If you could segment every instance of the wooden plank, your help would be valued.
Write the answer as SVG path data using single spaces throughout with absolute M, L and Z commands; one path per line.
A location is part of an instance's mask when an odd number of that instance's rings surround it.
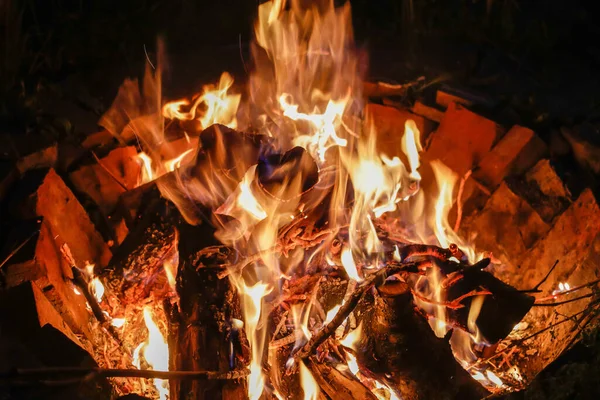
M 504 130 L 494 122 L 478 115 L 459 105 L 451 103 L 442 120 L 436 132 L 432 133 L 429 145 L 425 153 L 425 158 L 430 161 L 438 159 L 461 177 L 484 159 L 488 153 L 495 141 L 502 137 Z
M 474 172 L 474 177 L 487 186 L 490 190 L 495 190 L 508 175 L 518 175 L 524 173 L 532 167 L 548 152 L 545 143 L 530 129 L 515 124 L 508 132 L 492 149 L 483 159 Z

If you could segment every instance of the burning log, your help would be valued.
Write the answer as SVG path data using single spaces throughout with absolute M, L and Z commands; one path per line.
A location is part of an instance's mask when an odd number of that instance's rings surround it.
M 360 313 L 363 317 L 362 322 L 366 338 L 356 345 L 356 352 L 359 364 L 364 373 L 397 389 L 401 398 L 410 400 L 430 398 L 443 399 L 476 399 L 484 397 L 486 392 L 456 361 L 452 353 L 447 339 L 437 338 L 426 320 L 415 312 L 411 293 L 405 285 L 405 292 L 392 298 L 373 295 L 371 302 Z
M 154 284 L 158 278 L 158 272 L 162 270 L 164 263 L 170 261 L 176 251 L 176 238 L 175 223 L 181 216 L 168 201 L 161 198 L 158 189 L 155 187 L 143 194 L 143 208 L 135 226 L 115 252 L 109 264 L 106 268 L 97 269 L 96 273 L 101 275 L 107 286 L 125 302 L 137 302 L 149 295 L 153 287 L 160 287 Z
M 177 279 L 177 292 L 179 296 L 179 306 L 171 311 L 169 339 L 172 357 L 170 362 L 172 370 L 200 371 L 209 371 L 223 374 L 241 369 L 243 365 L 239 360 L 244 354 L 233 354 L 241 348 L 239 329 L 235 322 L 240 320 L 241 316 L 239 301 L 234 289 L 228 279 L 218 279 L 217 273 L 222 265 L 229 261 L 230 255 L 224 247 L 206 247 L 217 243 L 214 238 L 212 229 L 205 224 L 195 227 L 183 223 L 178 226 L 180 238 L 178 250 L 180 261 Z M 199 382 L 180 381 L 171 383 L 171 398 L 175 400 L 193 399 L 246 398 L 245 384 L 237 379 L 225 382 L 221 381 Z

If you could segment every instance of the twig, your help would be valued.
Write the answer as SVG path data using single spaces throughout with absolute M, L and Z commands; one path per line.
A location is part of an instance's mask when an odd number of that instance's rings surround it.
M 587 287 L 600 283 L 600 279 L 595 280 L 572 288 L 553 295 L 542 298 L 536 300 L 538 301 L 546 301 L 551 300 L 557 297 L 558 296 L 563 296 L 574 292 Z
M 162 371 L 130 369 L 115 369 L 95 368 L 73 367 L 48 367 L 50 368 L 27 369 L 18 369 L 0 374 L 0 385 L 11 385 L 11 381 L 28 380 L 47 380 L 51 381 L 53 377 L 60 378 L 66 376 L 72 377 L 78 381 L 97 377 L 106 378 L 113 378 L 117 377 L 151 379 L 182 380 L 231 380 L 243 378 L 249 374 L 249 370 L 245 369 L 239 369 L 226 372 L 206 371 Z
M 464 189 L 466 182 L 471 175 L 473 170 L 469 170 L 463 177 L 461 180 L 457 196 L 457 217 L 454 228 L 454 232 L 458 232 L 461 222 L 463 211 L 462 197 L 463 195 Z
M 524 338 L 512 340 L 512 343 L 508 346 L 489 357 L 479 360 L 468 367 L 467 366 L 467 370 L 475 367 L 496 358 L 515 347 L 528 340 L 532 339 L 532 338 L 541 334 L 546 331 L 564 323 L 570 321 L 574 319 L 585 312 L 589 311 L 587 308 L 583 310 L 563 319 L 525 337 Z
M 39 234 L 40 230 L 36 230 L 19 245 L 9 253 L 7 257 L 0 263 L 0 270 L 21 248 L 23 247 L 37 234 Z
M 593 292 L 588 294 L 584 295 L 571 299 L 558 302 L 550 303 L 535 303 L 532 305 L 538 307 L 547 306 L 556 306 L 566 304 L 577 301 L 581 299 L 588 298 L 593 296 Z
M 89 290 L 89 285 L 80 270 L 76 265 L 68 244 L 64 243 L 61 247 L 60 250 L 63 257 L 71 266 L 71 270 L 73 275 L 73 283 L 77 286 L 84 296 L 91 309 L 94 316 L 105 330 L 112 336 L 123 350 L 127 353 L 130 353 L 124 346 L 123 341 L 113 325 L 110 322 L 99 305 L 96 299 Z
M 519 291 L 523 293 L 534 292 L 540 292 L 539 287 L 545 282 L 556 267 L 559 261 L 560 260 L 556 260 L 555 262 L 543 279 L 535 286 L 532 289 L 524 290 Z
M 357 306 L 364 293 L 375 285 L 379 285 L 385 282 L 386 278 L 407 268 L 412 267 L 412 264 L 391 263 L 391 264 L 373 274 L 364 282 L 360 284 L 348 298 L 348 299 L 340 308 L 332 320 L 320 330 L 312 336 L 310 340 L 294 354 L 294 359 L 299 361 L 308 358 L 327 338 L 331 336 Z
M 96 154 L 92 151 L 91 153 L 97 162 L 100 167 L 106 172 L 108 173 L 110 177 L 126 191 L 128 191 L 129 190 L 125 184 L 118 178 L 107 168 Z

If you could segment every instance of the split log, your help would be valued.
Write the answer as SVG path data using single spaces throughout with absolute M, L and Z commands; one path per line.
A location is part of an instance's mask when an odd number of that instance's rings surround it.
M 543 159 L 527 172 L 523 180 L 510 180 L 511 185 L 520 196 L 527 200 L 546 222 L 550 223 L 565 210 L 571 203 L 571 194 L 552 162 L 547 159 Z
M 443 118 L 444 112 L 434 107 L 430 107 L 419 100 L 417 100 L 412 107 L 411 110 L 413 113 L 424 117 L 432 121 L 439 123 Z
M 171 312 L 169 335 L 172 370 L 227 372 L 244 368 L 243 363 L 232 352 L 239 348 L 239 332 L 234 331 L 233 319 L 241 319 L 239 300 L 235 291 L 228 279 L 219 279 L 217 275 L 220 266 L 229 260 L 230 255 L 223 251 L 222 247 L 206 247 L 216 243 L 213 229 L 206 224 L 194 227 L 182 222 L 178 227 L 180 238 L 178 250 L 180 261 L 177 278 L 177 291 L 180 297 L 179 308 Z M 171 383 L 171 398 L 175 400 L 193 399 L 246 399 L 245 382 L 239 380 L 202 382 L 194 381 L 180 381 Z
M 464 220 L 461 231 L 462 236 L 473 241 L 477 249 L 492 252 L 493 256 L 504 264 L 516 263 L 536 241 L 544 236 L 550 228 L 527 202 L 513 192 L 506 183 L 502 183 L 489 199 L 481 212 Z
M 367 388 L 359 382 L 356 378 L 352 378 L 342 373 L 333 367 L 329 366 L 324 362 L 317 361 L 312 358 L 307 361 L 309 369 L 310 369 L 315 380 L 319 386 L 321 391 L 325 393 L 330 400 L 350 400 L 354 399 L 371 400 L 377 400 L 376 396 Z
M 545 143 L 531 130 L 527 128 L 515 125 L 507 133 L 492 149 L 479 164 L 477 168 L 474 172 L 474 177 L 484 184 L 491 190 L 495 190 L 502 181 L 509 175 L 519 175 L 525 172 L 535 165 L 545 154 L 547 150 Z
M 542 281 L 552 265 L 558 260 L 557 266 L 540 288 L 542 297 L 552 296 L 553 290 L 557 289 L 559 282 L 568 282 L 572 288 L 600 278 L 599 262 L 600 258 L 600 208 L 591 191 L 587 189 L 579 197 L 558 219 L 550 231 L 520 262 L 520 268 L 507 268 L 506 275 L 507 282 L 518 286 L 523 289 L 530 289 Z M 511 360 L 518 366 L 526 382 L 530 380 L 547 365 L 555 359 L 571 343 L 577 339 L 578 330 L 584 319 L 567 319 L 571 316 L 581 312 L 590 302 L 590 298 L 554 307 L 535 307 L 525 319 L 528 324 L 528 329 L 520 334 L 526 336 L 538 331 L 547 330 L 520 345 L 519 357 L 515 357 Z M 589 293 L 590 288 L 571 295 L 575 297 Z M 562 320 L 566 322 L 554 326 Z
M 12 192 L 9 204 L 16 205 L 8 209 L 19 209 L 24 217 L 40 219 L 40 233 L 31 249 L 24 253 L 20 262 L 35 260 L 35 266 L 44 272 L 34 281 L 54 306 L 58 310 L 74 332 L 91 338 L 92 334 L 89 328 L 89 317 L 85 305 L 85 300 L 76 294 L 71 283 L 72 275 L 71 266 L 67 264 L 60 253 L 60 249 L 64 243 L 69 245 L 77 265 L 82 267 L 88 264 L 106 265 L 110 257 L 110 251 L 94 227 L 83 208 L 72 193 L 53 169 L 46 173 L 42 171 L 32 171 L 25 176 L 17 189 Z
M 69 177 L 76 190 L 86 194 L 93 199 L 105 216 L 110 215 L 116 205 L 120 194 L 135 187 L 139 178 L 141 169 L 140 164 L 136 161 L 137 151 L 132 145 L 128 147 L 120 147 L 110 152 L 107 156 L 100 159 L 94 164 L 83 166 L 77 170 L 70 173 Z
M 430 161 L 438 159 L 461 177 L 485 158 L 494 143 L 504 135 L 503 129 L 496 123 L 452 102 L 448 108 L 436 132 L 432 135 L 431 140 L 425 154 L 425 159 Z
M 370 127 L 369 124 L 373 123 L 377 137 L 377 147 L 379 154 L 383 153 L 390 157 L 398 156 L 404 157 L 401 146 L 406 120 L 414 120 L 416 125 L 419 130 L 422 144 L 433 130 L 433 123 L 422 116 L 414 114 L 407 110 L 403 109 L 375 104 L 368 104 L 365 108 L 366 119 L 365 132 L 369 132 Z
M 436 103 L 442 107 L 447 108 L 453 103 L 469 107 L 474 106 L 481 106 L 490 109 L 495 106 L 496 102 L 488 96 L 473 91 L 445 85 L 436 92 Z

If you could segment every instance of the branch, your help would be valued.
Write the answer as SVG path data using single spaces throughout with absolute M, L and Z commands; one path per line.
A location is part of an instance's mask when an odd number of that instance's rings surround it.
M 68 377 L 68 381 L 77 382 L 84 379 L 101 378 L 114 378 L 118 377 L 127 378 L 157 379 L 176 380 L 233 380 L 243 378 L 249 374 L 249 370 L 245 369 L 234 370 L 226 372 L 204 371 L 162 371 L 130 369 L 115 369 L 95 368 L 73 367 L 47 367 L 49 368 L 27 369 L 17 369 L 4 373 L 0 374 L 0 386 L 5 385 L 9 385 L 18 381 L 26 380 L 41 381 L 55 381 Z
M 319 331 L 311 337 L 307 343 L 294 354 L 294 360 L 304 360 L 310 356 L 327 338 L 334 334 L 336 330 L 344 321 L 356 307 L 365 292 L 374 286 L 382 285 L 388 277 L 413 266 L 411 263 L 404 264 L 398 263 L 391 264 L 369 276 L 367 280 L 358 286 L 342 305 L 332 320 Z

